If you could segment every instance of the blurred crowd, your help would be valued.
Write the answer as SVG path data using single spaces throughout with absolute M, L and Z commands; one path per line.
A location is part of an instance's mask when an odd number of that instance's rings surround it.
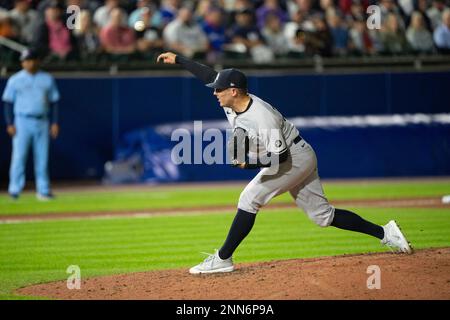
M 250 58 L 257 62 L 268 62 L 281 58 L 299 58 L 319 55 L 324 57 L 337 56 L 393 55 L 450 53 L 450 0 L 263 0 L 259 1 L 241 0 L 194 0 L 190 1 L 170 0 L 107 0 L 103 1 L 71 0 L 56 1 L 52 0 L 0 0 L 0 35 L 37 50 L 49 61 L 85 60 L 96 61 L 103 59 L 126 61 L 137 59 L 151 59 L 163 50 L 170 50 L 192 58 L 203 59 L 213 63 L 223 58 Z M 366 12 L 370 5 L 378 5 L 380 15 L 376 17 Z M 379 23 L 378 29 L 368 28 L 367 20 L 372 27 Z M 2 47 L 2 54 L 9 50 Z

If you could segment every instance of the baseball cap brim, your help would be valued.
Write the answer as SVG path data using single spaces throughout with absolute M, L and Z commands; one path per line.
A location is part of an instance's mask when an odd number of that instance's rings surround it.
M 39 58 L 39 56 L 37 52 L 30 50 L 25 50 L 25 51 L 21 53 L 20 60 L 20 61 L 31 60 L 35 60 Z
M 22 58 L 19 60 L 22 62 L 28 60 L 38 60 L 38 57 L 36 56 L 30 56 Z
M 215 89 L 226 89 L 229 87 L 227 86 L 221 85 L 221 84 L 217 82 L 213 82 L 205 85 L 207 86 L 207 87 Z

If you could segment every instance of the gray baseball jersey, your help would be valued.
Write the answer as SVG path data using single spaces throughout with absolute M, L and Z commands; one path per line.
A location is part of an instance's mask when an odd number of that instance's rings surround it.
M 250 142 L 250 152 L 262 154 L 270 153 L 279 154 L 289 149 L 289 155 L 286 161 L 261 170 L 242 192 L 239 199 L 238 208 L 255 214 L 274 197 L 285 192 L 289 191 L 299 207 L 305 211 L 311 220 L 323 227 L 330 225 L 334 217 L 334 209 L 325 197 L 317 170 L 317 161 L 315 153 L 311 146 L 299 136 L 299 132 L 295 126 L 287 120 L 274 108 L 268 103 L 254 95 L 250 94 L 252 100 L 250 105 L 245 112 L 237 114 L 230 108 L 223 108 L 232 127 L 244 129 L 248 134 Z
M 252 100 L 250 106 L 245 112 L 238 114 L 234 112 L 231 108 L 224 108 L 227 117 L 229 122 L 233 128 L 243 128 L 248 134 L 251 149 L 250 152 L 267 154 L 269 152 L 276 154 L 284 152 L 287 148 L 291 146 L 295 138 L 299 136 L 299 133 L 295 126 L 284 118 L 276 109 L 266 102 L 254 95 L 249 94 Z

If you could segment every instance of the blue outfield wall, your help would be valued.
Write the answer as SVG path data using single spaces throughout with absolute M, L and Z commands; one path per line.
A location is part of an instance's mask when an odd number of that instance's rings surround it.
M 100 77 L 56 78 L 61 94 L 60 113 L 61 135 L 51 146 L 50 172 L 53 179 L 78 179 L 103 177 L 104 162 L 113 159 L 115 147 L 125 133 L 140 128 L 181 121 L 224 119 L 223 113 L 211 91 L 189 75 L 168 77 Z M 264 75 L 250 74 L 249 83 L 250 91 L 271 103 L 287 117 L 365 115 L 410 114 L 421 113 L 430 114 L 450 112 L 450 72 L 392 73 L 322 75 Z M 360 177 L 383 176 L 428 175 L 449 174 L 448 165 L 435 166 L 433 161 L 432 168 L 416 170 L 416 166 L 407 167 L 412 163 L 410 155 L 388 145 L 395 139 L 397 145 L 411 145 L 415 140 L 418 145 L 426 144 L 425 137 L 416 132 L 412 135 L 397 128 L 392 131 L 374 134 L 366 130 L 345 134 L 345 142 L 337 137 L 342 133 L 327 136 L 311 130 L 308 137 L 319 155 L 319 168 L 323 177 Z M 11 143 L 2 125 L 0 135 L 0 181 L 7 180 L 11 147 Z M 363 159 L 371 158 L 377 155 L 401 157 L 403 165 L 391 164 L 380 165 L 376 168 L 366 164 Z M 346 146 L 359 145 L 367 147 L 372 145 L 379 150 L 374 154 L 363 151 L 348 153 L 335 149 L 338 143 Z M 448 150 L 448 139 L 443 146 L 435 146 L 432 152 L 427 144 L 424 152 L 437 153 L 437 161 L 449 162 L 448 153 L 438 153 L 441 147 Z M 362 141 L 365 134 L 370 139 L 377 135 L 376 141 Z M 2 93 L 7 79 L 1 78 L 0 87 Z M 437 130 L 437 134 L 448 134 L 447 129 Z M 4 123 L 3 112 L 0 112 L 0 122 Z M 32 172 L 30 162 L 27 171 Z
M 450 175 L 450 113 L 427 116 L 423 114 L 396 116 L 326 117 L 291 118 L 305 140 L 311 144 L 315 150 L 318 158 L 319 172 L 320 176 L 329 178 L 348 177 L 425 176 Z M 112 183 L 196 181 L 251 179 L 255 174 L 256 170 L 242 170 L 231 167 L 225 142 L 231 134 L 228 123 L 224 121 L 205 121 L 200 124 L 196 122 L 175 123 L 135 130 L 126 135 L 117 149 L 115 160 L 106 172 L 106 181 Z M 176 166 L 174 161 L 181 164 Z

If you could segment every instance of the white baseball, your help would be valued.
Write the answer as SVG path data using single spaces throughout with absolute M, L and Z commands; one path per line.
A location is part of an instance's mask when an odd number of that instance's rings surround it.
M 450 195 L 446 195 L 442 197 L 442 203 L 446 204 L 450 204 Z

